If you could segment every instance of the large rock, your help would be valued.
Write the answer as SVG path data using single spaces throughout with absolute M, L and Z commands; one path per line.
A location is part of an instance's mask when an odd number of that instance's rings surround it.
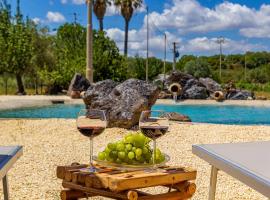
M 105 81 L 98 82 L 94 84 L 91 85 L 88 89 L 84 95 L 83 99 L 86 105 L 92 105 L 98 103 L 98 105 L 100 101 L 104 101 L 102 100 L 109 95 L 112 91 L 119 83 L 115 82 L 112 80 L 103 80 Z
M 196 79 L 193 76 L 179 71 L 174 71 L 166 78 L 165 83 L 165 87 L 168 88 L 169 88 L 170 85 L 174 83 L 178 83 L 183 87 L 185 86 L 187 82 L 191 79 Z
M 192 87 L 186 90 L 184 94 L 184 98 L 189 99 L 207 99 L 209 96 L 207 91 L 205 87 L 197 86 L 198 85 L 193 85 Z
M 213 93 L 217 91 L 221 91 L 222 90 L 221 85 L 217 83 L 217 82 L 210 78 L 199 78 L 199 82 L 205 86 L 207 90 L 211 93 Z
M 166 113 L 165 116 L 171 121 L 186 122 L 191 122 L 191 120 L 189 116 L 183 115 L 179 113 L 173 112 L 168 112 L 170 113 Z
M 109 127 L 118 127 L 125 128 L 129 129 L 138 124 L 141 112 L 145 110 L 150 110 L 155 103 L 158 97 L 160 90 L 158 87 L 144 81 L 134 79 L 130 79 L 120 84 L 118 84 L 110 80 L 103 81 L 95 84 L 88 89 L 84 97 L 84 102 L 89 108 L 106 110 L 108 115 Z
M 71 81 L 70 86 L 69 84 L 68 95 L 71 95 L 72 93 L 72 91 L 78 91 L 78 93 L 83 92 L 81 91 L 86 91 L 90 86 L 90 82 L 84 77 L 80 74 L 78 73 L 76 73 Z
M 249 91 L 243 90 L 239 90 L 235 89 L 235 90 L 228 91 L 227 95 L 226 96 L 227 99 L 234 100 L 248 100 L 256 98 L 254 97 L 254 93 Z

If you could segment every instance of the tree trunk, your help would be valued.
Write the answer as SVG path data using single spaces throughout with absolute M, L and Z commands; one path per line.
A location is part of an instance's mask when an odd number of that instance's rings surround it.
M 17 94 L 18 93 L 19 94 L 23 94 L 23 95 L 27 94 L 25 92 L 23 83 L 22 78 L 20 74 L 16 74 L 16 78 L 18 90 Z
M 124 49 L 124 54 L 127 58 L 128 52 L 128 38 L 129 24 L 129 20 L 125 20 L 125 34 Z
M 100 18 L 99 21 L 99 30 L 102 31 L 103 31 L 103 18 Z
M 8 79 L 6 78 L 4 78 L 5 88 L 5 95 L 9 94 L 8 93 Z
M 38 78 L 36 74 L 35 79 L 35 94 L 38 95 Z

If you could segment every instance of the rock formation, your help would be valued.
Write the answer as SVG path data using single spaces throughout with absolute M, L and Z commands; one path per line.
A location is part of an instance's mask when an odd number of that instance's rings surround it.
M 76 73 L 71 81 L 70 86 L 69 84 L 68 95 L 72 97 L 74 96 L 74 98 L 78 98 L 80 97 L 80 93 L 87 90 L 90 86 L 90 85 L 89 81 L 80 74 L 78 73 Z
M 87 90 L 83 99 L 88 108 L 106 110 L 109 124 L 109 127 L 118 127 L 125 128 L 129 129 L 138 124 L 141 112 L 145 110 L 150 110 L 155 103 L 157 99 L 160 92 L 160 89 L 156 86 L 150 83 L 144 81 L 133 79 L 129 79 L 124 82 L 119 84 L 111 80 L 107 80 L 99 82 L 93 85 Z

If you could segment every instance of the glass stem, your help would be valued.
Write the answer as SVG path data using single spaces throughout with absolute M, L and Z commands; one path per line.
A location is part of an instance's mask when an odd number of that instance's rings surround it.
M 93 166 L 93 136 L 90 136 L 90 164 L 92 168 Z
M 153 139 L 153 152 L 154 150 L 153 155 L 153 167 L 156 168 L 156 139 Z

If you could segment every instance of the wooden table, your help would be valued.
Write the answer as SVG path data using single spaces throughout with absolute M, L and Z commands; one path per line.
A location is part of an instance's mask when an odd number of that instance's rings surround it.
M 77 199 L 95 196 L 99 196 L 108 197 L 113 199 L 142 200 L 182 200 L 191 198 L 195 192 L 197 186 L 192 181 L 196 179 L 196 171 L 191 169 L 176 167 L 165 167 L 155 172 L 139 170 L 135 171 L 122 171 L 115 169 L 96 166 L 101 170 L 97 173 L 90 173 L 86 165 L 75 164 L 70 166 L 57 166 L 57 177 L 63 180 L 62 184 L 64 188 L 61 192 L 61 200 L 77 200 Z M 168 189 L 168 193 L 156 194 L 152 194 L 143 192 L 138 189 L 152 187 L 156 186 L 163 186 Z
M 4 195 L 4 200 L 8 200 L 9 198 L 8 183 L 7 174 L 10 169 L 23 153 L 22 147 L 20 146 L 0 146 L 0 181 L 2 178 Z

